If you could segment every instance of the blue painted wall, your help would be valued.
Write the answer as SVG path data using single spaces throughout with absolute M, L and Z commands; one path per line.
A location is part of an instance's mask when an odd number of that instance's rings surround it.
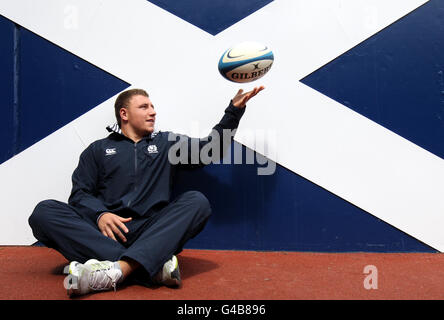
M 257 176 L 258 164 L 250 165 L 211 165 L 199 170 L 178 172 L 175 194 L 192 189 L 202 191 L 209 199 L 213 208 L 213 216 L 202 233 L 187 244 L 188 248 L 265 250 L 325 251 L 330 252 L 363 251 L 388 252 L 436 252 L 432 248 L 298 175 L 278 165 L 274 176 Z M 417 10 L 305 78 L 302 82 L 414 142 L 441 157 L 444 153 L 443 127 L 444 101 L 443 54 L 444 0 L 432 0 Z M 0 16 L 0 32 L 2 43 L 0 54 L 0 98 L 4 116 L 1 127 L 0 164 L 128 86 L 126 82 L 94 66 L 44 39 Z M 177 2 L 171 1 L 150 1 L 214 35 L 271 1 L 250 1 L 250 10 L 233 1 L 224 1 L 233 14 L 228 20 L 209 14 L 220 12 L 221 1 L 208 2 L 196 1 Z M 196 15 L 198 5 L 205 6 L 206 15 Z
M 2 70 L 0 74 L 1 86 L 0 91 L 2 104 L 2 108 L 6 113 L 1 127 L 2 137 L 0 141 L 0 164 L 22 151 L 91 109 L 105 100 L 129 86 L 129 84 L 87 62 L 1 16 L 0 17 L 0 32 L 2 43 L 5 39 L 5 46 L 0 53 L 0 63 Z
M 193 248 L 318 251 L 336 252 L 359 251 L 386 252 L 435 252 L 436 250 L 296 174 L 278 165 L 275 175 L 269 176 L 256 176 L 257 165 L 212 165 L 194 172 L 179 173 L 177 193 L 185 190 L 198 189 L 207 195 L 213 205 L 214 214 L 204 232 L 188 244 Z M 435 0 L 425 5 L 305 78 L 302 82 L 387 127 L 424 147 L 428 147 L 439 155 L 444 154 L 444 123 L 440 115 L 443 110 L 444 90 L 439 89 L 442 73 L 440 69 L 444 44 L 441 36 L 444 25 L 442 9 L 444 2 Z M 177 4 L 173 1 L 151 1 L 173 13 L 213 34 L 224 23 L 209 19 L 197 24 L 194 19 L 183 13 L 185 4 Z M 424 110 L 415 107 L 424 104 Z
M 1 143 L 0 164 L 14 155 L 14 129 L 15 117 L 14 94 L 14 24 L 5 19 L 0 18 L 0 38 L 2 42 L 2 46 L 0 52 L 0 97 L 2 113 L 0 129 Z
M 318 70 L 300 81 L 418 145 L 444 159 L 444 0 L 432 0 L 424 5 Z
M 370 252 L 435 252 L 437 251 L 410 236 L 313 183 L 277 164 L 275 175 L 257 176 L 257 168 L 262 166 L 256 163 L 249 165 L 210 165 L 201 169 L 190 171 L 183 170 L 177 175 L 175 194 L 189 190 L 199 190 L 205 194 L 212 205 L 213 215 L 206 227 L 199 236 L 189 242 L 186 248 L 302 251 L 337 252 L 365 251 Z M 242 147 L 244 156 L 247 148 Z
M 147 0 L 150 2 L 164 9 L 213 35 L 215 35 L 222 31 L 273 1 L 274 0 L 210 0 L 184 0 L 180 1 L 172 0 Z

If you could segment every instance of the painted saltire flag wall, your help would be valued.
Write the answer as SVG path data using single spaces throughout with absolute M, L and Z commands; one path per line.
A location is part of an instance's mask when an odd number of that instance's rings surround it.
M 264 42 L 273 49 L 275 60 L 272 70 L 259 82 L 267 87 L 246 109 L 232 149 L 253 150 L 277 165 L 273 175 L 257 175 L 262 163 L 211 165 L 197 171 L 187 171 L 178 175 L 176 193 L 192 188 L 203 191 L 212 203 L 214 213 L 206 229 L 188 244 L 190 248 L 335 251 L 443 251 L 444 200 L 444 145 L 443 52 L 444 0 L 288 0 L 202 1 L 137 0 L 125 1 L 5 0 L 0 3 L 1 65 L 2 134 L 0 160 L 1 244 L 30 244 L 35 241 L 26 221 L 38 201 L 50 198 L 66 201 L 71 188 L 70 177 L 81 151 L 91 142 L 107 135 L 105 126 L 114 122 L 112 107 L 116 94 L 129 87 L 145 88 L 156 106 L 158 128 L 203 137 L 217 123 L 230 99 L 240 87 L 248 90 L 253 84 L 241 86 L 224 80 L 217 72 L 217 62 L 222 52 L 231 45 L 248 40 Z

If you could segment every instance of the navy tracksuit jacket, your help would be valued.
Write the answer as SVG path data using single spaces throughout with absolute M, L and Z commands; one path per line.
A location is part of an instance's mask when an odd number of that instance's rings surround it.
M 207 199 L 199 192 L 188 192 L 174 199 L 170 199 L 172 190 L 172 178 L 179 165 L 172 165 L 168 158 L 169 149 L 177 141 L 188 142 L 188 166 L 202 166 L 202 162 L 196 165 L 191 164 L 191 146 L 196 143 L 200 149 L 212 139 L 191 138 L 166 132 L 156 132 L 136 143 L 120 133 L 114 131 L 106 138 L 93 142 L 81 154 L 78 165 L 72 176 L 73 188 L 67 204 L 54 200 L 46 200 L 39 203 L 34 210 L 29 221 L 35 237 L 47 245 L 58 250 L 69 260 L 85 261 L 91 258 L 106 260 L 116 260 L 127 257 L 138 261 L 150 275 L 156 273 L 172 254 L 180 252 L 185 242 L 199 233 L 208 219 L 211 209 Z M 98 219 L 103 212 L 112 212 L 121 216 L 130 216 L 134 218 L 126 225 L 130 231 L 127 235 L 128 242 L 115 241 L 102 235 L 97 226 Z M 213 129 L 221 138 L 223 129 L 236 129 L 245 109 L 235 108 L 230 101 L 222 119 Z M 221 147 L 230 145 L 231 140 L 221 143 Z
M 172 179 L 176 166 L 171 165 L 168 159 L 169 148 L 181 137 L 177 135 L 176 141 L 167 141 L 171 132 L 159 132 L 151 134 L 137 143 L 117 132 L 113 132 L 106 138 L 94 142 L 81 154 L 78 166 L 72 176 L 73 187 L 69 200 L 69 204 L 77 208 L 83 214 L 96 220 L 101 213 L 107 211 L 115 213 L 124 210 L 143 216 L 154 206 L 166 203 L 170 200 L 172 188 Z M 236 108 L 230 103 L 221 121 L 212 129 L 218 132 L 222 138 L 222 129 L 236 129 L 245 109 Z M 200 139 L 199 143 L 200 149 L 212 139 Z M 191 153 L 192 138 L 188 138 L 187 144 L 190 159 Z M 191 165 L 191 159 L 187 162 Z

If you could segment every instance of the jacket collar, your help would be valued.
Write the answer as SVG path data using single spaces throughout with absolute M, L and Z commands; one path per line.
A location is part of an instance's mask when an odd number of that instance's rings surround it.
M 115 124 L 107 126 L 106 129 L 107 131 L 111 133 L 115 133 L 120 135 L 123 137 L 128 139 L 122 132 L 120 128 L 116 122 Z M 154 131 L 154 132 L 147 136 L 145 138 L 149 140 L 150 139 L 154 138 L 159 132 L 160 131 Z

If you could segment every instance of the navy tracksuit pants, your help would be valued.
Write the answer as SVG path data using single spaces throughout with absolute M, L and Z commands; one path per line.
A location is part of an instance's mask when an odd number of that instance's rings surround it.
M 160 270 L 165 262 L 170 259 L 173 254 L 178 254 L 188 240 L 196 236 L 204 227 L 211 213 L 211 208 L 207 199 L 202 193 L 195 191 L 190 191 L 182 194 L 164 207 L 154 209 L 144 216 L 132 216 L 132 220 L 125 224 L 130 231 L 125 235 L 127 242 L 123 242 L 116 236 L 117 241 L 102 235 L 95 221 L 90 220 L 79 215 L 74 208 L 67 204 L 56 200 L 44 200 L 37 205 L 29 219 L 29 223 L 36 238 L 49 247 L 56 249 L 69 261 L 77 261 L 83 263 L 90 259 L 117 261 L 126 257 L 138 261 L 151 278 Z M 120 213 L 121 216 L 128 217 Z

